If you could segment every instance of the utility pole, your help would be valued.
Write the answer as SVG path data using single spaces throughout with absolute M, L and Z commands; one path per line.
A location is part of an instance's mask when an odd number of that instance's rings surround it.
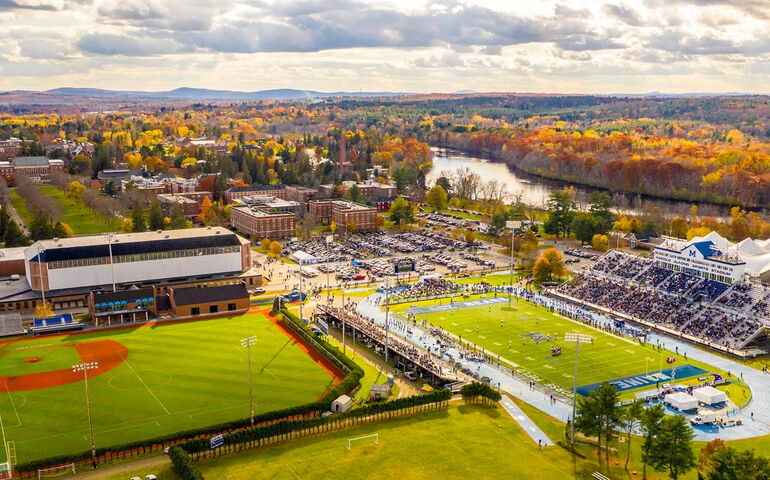
M 85 393 L 90 442 L 92 467 L 96 469 L 96 455 L 93 428 L 91 408 L 88 385 L 88 370 L 98 369 L 98 362 L 88 362 L 75 365 L 72 366 L 73 373 L 82 371 L 84 376 Z
M 252 377 L 251 347 L 251 346 L 256 344 L 257 340 L 257 336 L 249 336 L 241 340 L 241 345 L 247 349 L 248 376 L 249 382 L 249 397 L 250 425 L 254 426 L 253 382 Z
M 584 334 L 572 333 L 566 333 L 564 336 L 564 342 L 575 342 L 574 378 L 573 379 L 573 394 L 572 417 L 570 425 L 570 441 L 572 446 L 574 446 L 575 434 L 575 427 L 576 411 L 577 397 L 578 371 L 579 345 L 582 343 L 593 343 L 593 336 Z
M 389 323 L 389 308 L 390 286 L 390 278 L 386 278 L 386 287 L 385 318 L 385 341 L 384 345 L 385 349 L 385 360 L 387 364 L 389 356 L 388 347 Z
M 513 286 L 514 258 L 513 254 L 514 250 L 514 230 L 512 227 L 510 230 L 510 240 L 511 244 L 510 249 L 510 289 L 508 302 L 508 306 L 509 312 L 512 307 L 511 303 L 513 294 Z
M 302 259 L 298 262 L 299 264 L 299 299 L 300 303 L 299 308 L 300 319 L 304 322 L 303 311 L 303 280 L 302 263 Z

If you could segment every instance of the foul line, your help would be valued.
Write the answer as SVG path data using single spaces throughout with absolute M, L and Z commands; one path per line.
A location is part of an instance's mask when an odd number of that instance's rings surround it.
M 167 413 L 165 414 L 171 415 L 171 413 L 157 397 L 154 393 L 134 370 L 125 358 L 122 359 L 125 364 L 143 385 L 156 401 L 163 409 Z M 122 357 L 118 352 L 118 355 Z
M 17 425 L 9 426 L 9 428 L 14 427 L 18 427 L 22 425 L 16 406 L 11 394 L 10 389 L 7 383 L 7 379 L 4 376 L 3 379 L 6 389 L 7 392 L 17 418 Z

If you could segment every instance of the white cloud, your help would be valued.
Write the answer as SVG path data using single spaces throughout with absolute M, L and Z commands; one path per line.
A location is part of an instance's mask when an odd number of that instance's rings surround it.
M 335 90 L 452 91 L 461 89 L 582 92 L 672 90 L 719 90 L 757 91 L 765 87 L 770 46 L 765 33 L 770 26 L 770 1 L 759 0 L 541 0 L 301 0 L 0 0 L 0 88 L 50 88 L 66 84 L 112 88 L 168 89 L 183 85 L 248 90 L 283 87 Z

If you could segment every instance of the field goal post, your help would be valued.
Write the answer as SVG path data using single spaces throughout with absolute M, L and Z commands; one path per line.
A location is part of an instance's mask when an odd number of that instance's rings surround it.
M 69 463 L 71 464 L 59 465 L 59 466 L 41 469 L 38 469 L 38 480 L 45 478 L 49 478 L 67 475 L 71 473 L 74 475 L 76 471 L 75 463 Z
M 346 449 L 350 451 L 352 447 L 355 443 L 363 441 L 368 440 L 373 444 L 378 445 L 379 443 L 379 437 L 378 433 L 371 434 L 353 438 L 347 438 Z

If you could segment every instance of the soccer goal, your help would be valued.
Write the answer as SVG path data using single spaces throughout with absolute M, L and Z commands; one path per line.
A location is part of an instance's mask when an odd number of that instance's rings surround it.
M 76 472 L 75 463 L 71 463 L 69 464 L 61 465 L 59 466 L 41 469 L 38 469 L 38 479 L 57 477 L 62 475 L 75 474 Z
M 346 449 L 349 450 L 354 446 L 361 443 L 366 443 L 378 445 L 379 443 L 379 438 L 378 433 L 373 433 L 375 434 L 366 435 L 358 437 L 352 438 L 347 439 Z

